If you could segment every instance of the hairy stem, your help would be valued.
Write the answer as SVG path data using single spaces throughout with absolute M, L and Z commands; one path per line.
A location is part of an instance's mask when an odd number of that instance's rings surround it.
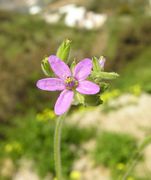
M 55 132 L 54 141 L 54 157 L 55 165 L 55 169 L 57 180 L 62 180 L 63 176 L 62 178 L 62 174 L 61 159 L 61 155 L 60 151 L 61 143 L 61 135 L 62 123 L 65 117 L 65 115 L 61 115 L 63 116 L 58 117 L 56 124 Z

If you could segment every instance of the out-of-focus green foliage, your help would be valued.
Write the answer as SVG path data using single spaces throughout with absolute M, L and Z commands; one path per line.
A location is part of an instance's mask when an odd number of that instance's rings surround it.
M 111 68 L 115 71 L 116 71 L 120 74 L 120 78 L 115 81 L 114 84 L 114 88 L 118 88 L 122 90 L 125 90 L 129 87 L 134 85 L 135 84 L 139 84 L 142 88 L 144 90 L 150 92 L 151 85 L 150 81 L 151 71 L 150 72 L 151 64 L 151 60 L 150 62 L 151 56 L 151 32 L 150 17 L 145 17 L 135 16 L 137 17 L 117 18 L 113 18 L 108 25 L 109 25 L 110 36 L 108 44 L 109 44 L 108 48 L 106 50 L 106 54 L 108 54 L 108 58 L 113 60 L 108 65 L 109 70 Z M 116 28 L 115 24 L 119 24 Z
M 87 4 L 89 5 L 87 5 L 89 9 L 94 11 L 96 12 L 109 11 L 113 13 L 123 14 L 127 14 L 140 13 L 145 12 L 145 8 L 148 4 L 148 0 L 131 0 L 133 1 L 129 0 L 112 0 L 112 2 L 109 0 L 92 0 L 94 1 L 89 1 L 91 2 Z
M 46 176 L 50 172 L 54 175 L 54 166 L 53 151 L 54 131 L 55 127 L 56 117 L 52 111 L 47 109 L 40 113 L 36 114 L 32 111 L 28 113 L 25 117 L 19 117 L 12 119 L 14 128 L 10 127 L 5 129 L 4 130 L 7 135 L 7 142 L 2 144 L 1 143 L 0 155 L 4 157 L 4 156 L 13 158 L 16 164 L 21 157 L 25 158 L 30 159 L 34 161 L 34 166 L 38 171 L 41 176 Z M 87 141 L 95 136 L 95 129 L 91 128 L 79 128 L 74 125 L 70 125 L 65 123 L 63 127 L 62 136 L 62 147 L 61 151 L 62 155 L 62 160 L 64 165 L 63 168 L 64 175 L 68 175 L 72 169 L 72 164 L 75 158 L 79 158 L 78 157 L 77 151 L 82 143 Z
M 84 31 L 80 31 L 75 29 L 70 29 L 61 24 L 53 25 L 49 25 L 47 24 L 37 16 L 29 16 L 21 14 L 12 13 L 4 12 L 0 12 L 1 29 L 0 30 L 0 80 L 3 84 L 0 89 L 0 119 L 7 120 L 9 116 L 17 110 L 19 112 L 28 110 L 26 109 L 35 106 L 33 107 L 40 109 L 44 108 L 45 104 L 49 101 L 49 107 L 54 104 L 55 96 L 49 93 L 43 92 L 37 90 L 35 85 L 37 80 L 42 77 L 42 73 L 40 69 L 40 65 L 41 61 L 44 57 L 48 56 L 54 53 L 62 40 L 68 37 L 74 41 L 75 48 L 75 52 L 72 53 L 80 58 L 91 56 L 91 47 L 93 46 L 92 41 L 96 36 L 95 32 Z M 73 57 L 70 58 L 71 62 L 73 61 Z
M 28 16 L 1 12 L 0 15 L 1 24 L 0 43 L 0 80 L 3 84 L 0 89 L 0 97 L 1 95 L 0 104 L 0 119 L 6 120 L 8 116 L 16 110 L 20 110 L 26 111 L 27 109 L 26 107 L 30 108 L 34 104 L 42 108 L 42 102 L 46 101 L 48 96 L 41 93 L 35 88 L 36 79 L 40 76 L 40 62 L 44 55 L 50 51 L 52 51 L 55 46 L 56 42 L 52 41 L 50 45 L 48 39 L 52 39 L 51 34 L 46 24 L 42 21 Z M 41 104 L 36 103 L 37 95 L 40 101 L 41 99 Z
M 133 104 L 133 105 L 137 104 L 138 100 L 138 99 L 142 93 L 142 88 L 139 84 L 135 84 L 135 85 L 128 87 L 124 91 L 120 89 L 115 89 L 104 92 L 100 97 L 100 99 L 101 99 L 103 103 L 103 107 L 102 110 L 106 113 L 108 113 L 110 111 L 114 111 L 118 110 L 124 106 L 128 106 Z M 118 101 L 121 97 L 119 96 L 122 96 L 124 92 L 128 95 L 134 98 L 135 99 L 132 99 L 128 102 L 124 104 L 120 103 L 118 103 Z M 117 104 L 116 102 L 117 100 Z
M 145 50 L 150 49 L 151 41 L 151 26 L 149 22 L 151 21 L 151 19 L 150 17 L 146 18 L 136 17 L 135 21 L 128 19 L 130 20 L 126 20 L 131 22 L 125 22 L 125 30 L 120 31 L 118 35 L 119 37 L 119 39 L 117 47 L 115 54 L 114 65 L 113 67 L 116 69 L 118 68 L 119 69 L 123 67 L 124 65 L 133 61 L 140 56 L 140 54 L 144 52 Z M 127 25 L 129 27 L 126 27 L 126 23 Z M 121 20 L 124 21 L 124 20 L 125 19 Z M 146 57 L 143 58 L 146 59 Z
M 96 148 L 94 152 L 94 158 L 97 164 L 101 164 L 108 167 L 112 169 L 113 173 L 114 176 L 118 170 L 118 175 L 126 170 L 126 165 L 129 160 L 134 153 L 137 147 L 137 143 L 136 139 L 131 136 L 127 134 L 121 134 L 113 132 L 104 132 L 99 135 L 98 134 Z M 117 177 L 116 175 L 116 177 L 115 180 Z
M 121 75 L 122 77 L 122 81 L 115 81 L 115 86 L 121 87 L 119 88 L 122 89 L 127 89 L 127 87 L 133 86 L 135 83 L 140 85 L 143 90 L 150 93 L 151 91 L 151 84 L 150 80 L 151 74 L 150 67 L 151 69 L 151 60 L 150 62 L 151 56 L 151 51 L 149 47 L 147 49 L 142 52 L 138 58 L 137 58 L 127 66 L 126 66 L 124 71 Z
M 100 97 L 103 101 L 105 103 L 107 103 L 112 100 L 120 96 L 121 94 L 122 96 L 122 91 L 119 89 L 112 89 L 114 90 L 107 91 L 103 93 Z M 131 86 L 126 89 L 126 92 L 135 96 L 140 96 L 142 92 L 141 86 L 138 84 L 134 84 L 136 85 Z
M 112 132 L 104 132 L 100 134 L 97 139 L 97 143 L 94 155 L 95 157 L 96 162 L 99 163 L 104 164 L 104 165 L 109 167 L 113 167 L 119 163 L 127 163 L 133 151 L 137 146 L 136 140 L 132 137 L 130 135 L 124 134 L 119 134 Z

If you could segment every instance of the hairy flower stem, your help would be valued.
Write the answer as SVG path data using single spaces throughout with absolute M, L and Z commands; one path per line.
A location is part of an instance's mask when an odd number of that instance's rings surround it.
M 55 165 L 55 169 L 57 180 L 62 180 L 63 176 L 62 178 L 62 174 L 61 159 L 61 155 L 60 151 L 61 143 L 61 134 L 62 124 L 65 117 L 65 115 L 61 115 L 63 116 L 58 117 L 56 124 L 55 132 L 54 141 L 54 157 Z

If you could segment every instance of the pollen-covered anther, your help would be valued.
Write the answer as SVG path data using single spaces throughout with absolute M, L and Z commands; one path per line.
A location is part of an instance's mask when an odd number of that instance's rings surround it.
M 74 77 L 70 76 L 71 77 L 67 77 L 65 81 L 65 85 L 68 90 L 72 90 L 76 88 L 78 86 L 78 82 Z

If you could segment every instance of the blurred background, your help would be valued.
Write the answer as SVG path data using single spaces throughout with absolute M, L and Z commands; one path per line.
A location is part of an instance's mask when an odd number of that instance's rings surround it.
M 67 38 L 72 39 L 72 48 L 70 62 L 71 63 L 75 56 L 77 62 L 83 58 L 88 57 L 104 55 L 107 61 L 105 71 L 115 71 L 120 74 L 120 78 L 112 82 L 108 90 L 101 97 L 104 102 L 101 106 L 85 108 L 80 106 L 72 109 L 68 117 L 64 123 L 62 137 L 62 149 L 63 173 L 67 180 L 120 180 L 128 169 L 133 166 L 132 170 L 126 178 L 128 180 L 151 180 L 151 148 L 149 138 L 151 134 L 151 36 L 151 0 L 145 0 L 42 0 L 0 0 L 0 80 L 1 84 L 0 89 L 0 180 L 54 180 L 53 137 L 56 117 L 53 112 L 53 105 L 56 100 L 57 94 L 38 90 L 35 85 L 37 80 L 44 77 L 40 66 L 41 60 L 45 57 L 55 53 L 58 47 L 63 40 Z M 143 148 L 138 147 L 143 143 Z

